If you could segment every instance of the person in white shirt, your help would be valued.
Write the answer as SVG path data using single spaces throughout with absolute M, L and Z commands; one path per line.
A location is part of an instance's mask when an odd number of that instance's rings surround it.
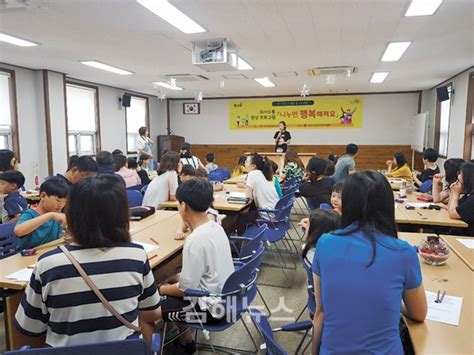
M 161 203 L 168 201 L 177 201 L 175 196 L 178 185 L 178 173 L 180 170 L 181 165 L 179 155 L 173 152 L 169 152 L 164 154 L 161 160 L 160 167 L 158 171 L 158 176 L 151 181 L 145 193 L 142 205 L 145 206 L 151 206 L 158 210 Z
M 159 318 L 166 322 L 178 322 L 180 332 L 184 331 L 179 340 L 175 345 L 186 352 L 191 353 L 195 351 L 196 347 L 190 330 L 185 331 L 187 327 L 185 323 L 194 319 L 197 311 L 203 324 L 217 324 L 225 322 L 228 310 L 224 308 L 220 297 L 201 297 L 197 299 L 186 297 L 183 291 L 187 289 L 198 289 L 215 293 L 221 293 L 225 282 L 234 270 L 229 241 L 223 228 L 217 223 L 208 219 L 207 211 L 213 200 L 213 187 L 208 181 L 201 179 L 192 179 L 181 184 L 176 193 L 179 203 L 178 208 L 183 221 L 192 231 L 185 241 L 183 249 L 182 269 L 177 282 L 171 282 L 167 284 L 162 284 L 159 288 L 160 295 L 166 296 L 161 305 L 161 309 L 158 314 Z M 193 310 L 192 303 L 196 311 Z
M 196 170 L 199 168 L 205 169 L 205 167 L 202 163 L 198 157 L 192 155 L 191 149 L 191 145 L 190 144 L 185 142 L 182 145 L 180 153 L 181 153 L 181 163 L 184 165 L 189 165 L 193 166 Z
M 254 201 L 256 207 L 260 209 L 274 209 L 279 198 L 273 181 L 273 171 L 271 161 L 265 162 L 264 158 L 256 152 L 248 156 L 245 165 L 246 170 L 248 173 L 246 183 L 246 194 L 248 198 Z
M 245 162 L 245 169 L 248 173 L 246 180 L 246 197 L 253 202 L 248 211 L 244 213 L 240 213 L 237 219 L 236 226 L 236 231 L 240 234 L 244 232 L 248 226 L 255 224 L 257 219 L 261 217 L 268 217 L 271 215 L 264 213 L 260 214 L 257 209 L 274 209 L 279 199 L 278 194 L 273 179 L 273 174 L 272 161 L 270 160 L 265 161 L 263 157 L 257 153 L 252 153 L 247 158 Z

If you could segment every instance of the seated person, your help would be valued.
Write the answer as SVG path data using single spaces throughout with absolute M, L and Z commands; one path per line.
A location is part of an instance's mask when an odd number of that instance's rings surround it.
M 135 158 L 128 158 L 128 168 L 132 170 L 135 170 L 140 178 L 141 184 L 142 185 L 148 185 L 151 181 L 146 170 L 142 169 L 137 162 Z
M 188 164 L 182 166 L 181 172 L 179 176 L 181 183 L 191 180 L 191 179 L 196 177 L 196 170 L 192 165 Z
M 388 167 L 387 172 L 387 177 L 398 178 L 405 179 L 409 183 L 413 183 L 413 175 L 408 165 L 405 157 L 403 153 L 399 152 L 395 153 L 392 160 L 388 160 L 386 163 Z
M 67 183 L 61 177 L 52 177 L 40 185 L 40 199 L 39 204 L 25 211 L 20 217 L 14 229 L 14 233 L 19 239 L 17 250 L 28 249 L 56 240 L 61 234 L 66 223 L 65 215 L 61 212 L 65 205 L 69 187 Z
M 442 203 L 441 207 L 446 208 L 451 194 L 451 186 L 458 180 L 458 176 L 462 167 L 465 162 L 464 159 L 456 158 L 452 158 L 445 161 L 443 165 L 444 169 L 444 174 L 437 174 L 433 177 L 433 181 L 432 194 L 434 203 Z M 444 184 L 442 181 L 444 178 Z
M 176 345 L 189 353 L 196 352 L 196 346 L 193 340 L 191 331 L 186 329 L 186 321 L 195 314 L 190 301 L 185 296 L 183 290 L 188 289 L 198 289 L 215 293 L 220 293 L 227 279 L 234 271 L 229 242 L 224 229 L 217 223 L 209 220 L 206 212 L 213 201 L 213 186 L 207 181 L 198 178 L 182 183 L 175 193 L 179 203 L 179 212 L 184 222 L 188 225 L 192 232 L 184 242 L 181 274 L 177 275 L 178 281 L 174 283 L 162 284 L 159 288 L 160 295 L 166 296 L 161 305 L 161 312 L 157 311 L 155 317 L 144 317 L 143 321 L 147 323 L 157 320 L 162 319 L 166 322 L 179 322 L 178 326 L 180 331 L 184 331 Z M 206 314 L 202 322 L 208 324 L 218 324 L 225 321 L 225 315 L 220 310 L 222 301 L 220 297 L 208 297 L 198 298 L 194 306 L 197 312 Z M 143 328 L 144 333 L 154 330 Z
M 13 223 L 17 221 L 22 213 L 27 209 L 27 200 L 20 195 L 19 188 L 25 184 L 25 177 L 21 172 L 14 170 L 10 170 L 0 174 L 0 194 L 5 194 L 2 212 L 2 223 Z
M 432 180 L 435 175 L 440 173 L 440 170 L 436 162 L 439 156 L 438 152 L 431 148 L 427 148 L 423 153 L 423 159 L 424 169 L 421 173 L 413 172 L 413 178 L 416 186 L 420 187 L 424 182 L 428 180 Z
M 207 164 L 206 164 L 205 168 L 208 174 L 213 171 L 217 169 L 218 169 L 218 165 L 213 161 L 215 161 L 215 157 L 214 153 L 209 153 L 207 154 L 206 155 L 206 160 Z
M 62 179 L 70 186 L 77 182 L 84 177 L 91 176 L 96 176 L 98 171 L 98 165 L 96 161 L 92 157 L 83 155 L 85 156 L 75 157 L 70 159 L 68 165 L 68 169 L 64 175 L 58 173 L 56 176 Z
M 96 156 L 96 160 L 98 167 L 97 176 L 99 176 L 105 174 L 110 174 L 114 176 L 115 172 L 113 164 L 113 160 L 114 156 L 108 151 L 100 151 Z
M 117 183 L 115 176 L 106 174 L 96 178 L 86 178 L 74 185 L 68 197 L 67 220 L 72 243 L 64 247 L 90 276 L 94 284 L 120 315 L 133 324 L 130 328 L 123 324 L 110 313 L 81 277 L 62 249 L 54 248 L 39 257 L 20 305 L 15 316 L 15 324 L 19 331 L 30 336 L 46 334 L 46 344 L 52 347 L 56 347 L 122 340 L 139 337 L 138 332 L 132 327 L 139 327 L 139 317 L 145 314 L 154 312 L 159 308 L 160 299 L 149 263 L 147 254 L 141 245 L 132 242 L 129 232 L 129 212 L 125 189 Z M 57 353 L 68 354 L 64 350 Z
M 136 171 L 128 168 L 127 165 L 128 161 L 126 156 L 120 154 L 113 157 L 113 161 L 115 173 L 118 176 L 122 177 L 125 183 L 126 188 L 134 186 L 141 185 L 141 180 Z
M 330 204 L 332 189 L 335 183 L 332 177 L 325 176 L 327 164 L 327 161 L 319 157 L 311 157 L 306 168 L 306 173 L 304 178 L 304 182 L 300 185 L 299 190 L 302 196 L 304 196 L 314 209 L 318 208 L 322 203 Z
M 455 219 L 460 219 L 468 224 L 467 235 L 474 236 L 474 159 L 465 163 L 462 167 L 457 181 L 451 187 L 451 194 L 448 206 L 449 217 Z
M 333 186 L 332 191 L 331 198 L 330 202 L 332 207 L 337 213 L 342 214 L 342 189 L 343 185 L 342 182 L 338 182 Z

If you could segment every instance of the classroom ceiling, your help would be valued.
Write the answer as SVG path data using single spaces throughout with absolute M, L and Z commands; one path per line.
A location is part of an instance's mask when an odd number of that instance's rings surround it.
M 444 0 L 433 16 L 402 17 L 411 1 L 407 0 L 169 0 L 178 8 L 209 31 L 201 34 L 184 34 L 140 5 L 134 0 L 30 0 L 28 9 L 0 9 L 0 31 L 39 43 L 40 46 L 23 48 L 0 42 L 0 61 L 35 69 L 48 69 L 65 73 L 71 77 L 150 94 L 158 94 L 151 82 L 161 80 L 166 74 L 193 74 L 206 76 L 210 80 L 193 82 L 177 82 L 186 90 L 179 92 L 161 89 L 169 97 L 192 97 L 197 90 L 203 90 L 203 97 L 299 94 L 303 84 L 307 84 L 312 93 L 394 91 L 427 89 L 474 64 L 474 0 Z M 228 37 L 240 47 L 240 55 L 256 69 L 248 71 L 207 72 L 191 64 L 191 40 Z M 318 66 L 335 66 L 350 65 L 358 67 L 358 71 L 349 78 L 338 74 L 334 85 L 327 85 L 325 76 L 309 77 L 306 70 Z M 387 44 L 392 41 L 414 41 L 399 62 L 379 62 Z M 134 72 L 134 76 L 122 76 L 92 68 L 79 63 L 80 60 L 96 60 Z M 389 75 L 383 84 L 369 84 L 372 72 L 389 71 Z M 267 76 L 278 86 L 265 89 L 252 79 Z M 225 80 L 223 76 L 242 74 L 247 78 Z M 283 73 L 296 72 L 297 76 L 275 77 L 273 73 Z

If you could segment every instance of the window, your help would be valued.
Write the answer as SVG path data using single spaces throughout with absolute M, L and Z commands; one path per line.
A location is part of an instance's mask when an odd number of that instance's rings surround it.
M 12 86 L 13 84 L 12 73 L 5 71 L 0 71 L 0 149 L 9 149 L 15 151 L 16 145 L 14 142 L 14 132 L 16 132 L 15 126 L 16 120 L 14 115 L 15 109 L 12 95 L 13 93 Z M 18 152 L 16 151 L 16 155 L 18 156 Z
M 136 147 L 136 143 L 138 136 L 138 132 L 139 128 L 144 126 L 148 127 L 148 98 L 144 97 L 131 96 L 130 107 L 126 107 L 126 120 L 127 142 L 127 153 L 133 153 L 137 151 Z
M 69 155 L 94 155 L 100 147 L 99 137 L 98 133 L 99 125 L 97 97 L 97 87 L 84 86 L 70 83 L 66 83 L 67 112 L 68 145 Z
M 448 152 L 448 142 L 449 134 L 450 116 L 451 100 L 451 96 L 452 84 L 449 84 L 447 88 L 448 90 L 449 99 L 441 102 L 437 101 L 437 105 L 436 124 L 437 128 L 436 137 L 437 144 L 434 144 L 438 147 L 439 155 L 447 158 Z

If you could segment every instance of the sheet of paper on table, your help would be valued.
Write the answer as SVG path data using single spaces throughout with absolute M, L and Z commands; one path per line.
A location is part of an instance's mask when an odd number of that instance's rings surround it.
M 426 291 L 426 295 L 427 299 L 428 307 L 427 319 L 430 320 L 449 324 L 458 326 L 459 324 L 463 298 L 461 297 L 445 295 L 441 303 L 436 303 L 435 301 L 437 298 L 437 293 Z
M 458 241 L 464 245 L 466 247 L 470 249 L 474 249 L 474 239 L 465 239 L 457 238 L 457 242 Z
M 411 203 L 406 203 L 407 206 L 412 206 L 416 208 L 428 207 L 433 203 L 423 203 L 409 202 Z
M 140 242 L 134 240 L 133 243 L 141 245 L 145 250 L 147 254 L 148 253 L 154 250 L 159 248 L 159 246 L 157 245 L 152 244 L 148 243 Z
M 30 281 L 33 270 L 33 268 L 25 268 L 6 276 L 7 280 L 8 279 L 14 280 L 22 282 L 26 282 Z

